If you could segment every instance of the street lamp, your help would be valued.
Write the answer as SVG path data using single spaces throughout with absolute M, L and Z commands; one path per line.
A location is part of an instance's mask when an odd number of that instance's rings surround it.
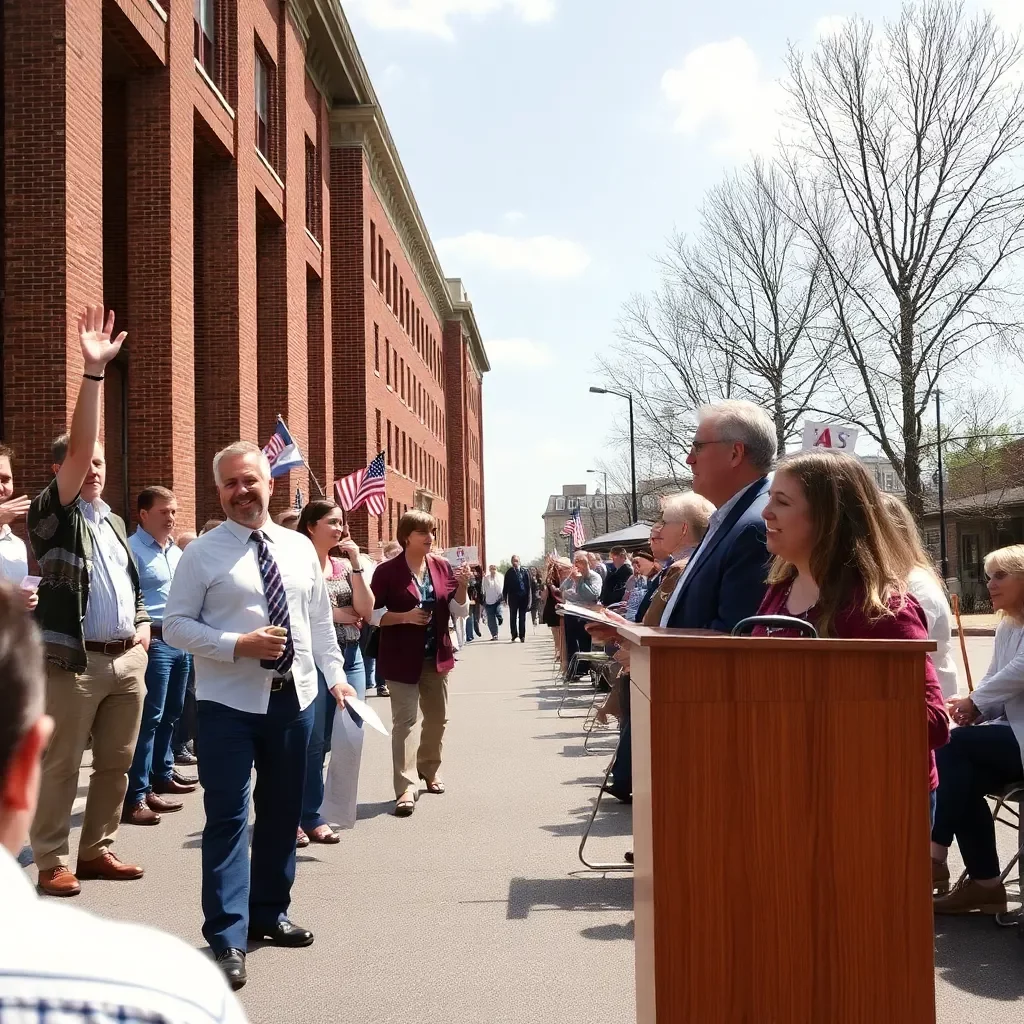
M 638 520 L 635 457 L 635 446 L 633 400 L 632 395 L 621 391 L 591 386 L 588 391 L 597 394 L 610 394 L 627 399 L 629 406 L 630 454 L 631 480 L 632 521 L 635 525 Z
M 607 474 L 604 470 L 600 471 L 592 469 L 588 469 L 587 474 L 596 474 L 601 473 L 603 476 L 603 492 L 605 508 L 605 534 L 609 532 L 608 494 L 607 491 Z

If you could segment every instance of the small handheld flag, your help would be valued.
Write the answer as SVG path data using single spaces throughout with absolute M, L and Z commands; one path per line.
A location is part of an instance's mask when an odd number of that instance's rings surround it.
M 304 461 L 297 445 L 292 438 L 283 420 L 279 417 L 273 434 L 263 450 L 270 463 L 272 479 L 280 476 L 294 468 L 304 465 Z
M 381 515 L 386 507 L 386 469 L 384 452 L 382 450 L 367 467 L 340 479 L 335 482 L 335 490 L 338 502 L 343 510 L 350 512 L 365 504 L 370 514 Z

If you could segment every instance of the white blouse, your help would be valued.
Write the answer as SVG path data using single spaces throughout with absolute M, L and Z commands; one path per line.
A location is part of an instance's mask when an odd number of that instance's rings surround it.
M 958 674 L 953 652 L 952 633 L 952 617 L 949 602 L 943 589 L 933 575 L 923 568 L 917 568 L 911 572 L 907 583 L 909 592 L 920 604 L 926 616 L 929 638 L 936 642 L 937 649 L 931 657 L 943 695 L 947 699 L 955 697 L 958 691 Z
M 1011 726 L 1020 747 L 1024 751 L 1024 626 L 1003 617 L 996 629 L 992 662 L 986 674 L 971 695 L 971 699 L 985 720 L 990 721 L 1005 718 Z

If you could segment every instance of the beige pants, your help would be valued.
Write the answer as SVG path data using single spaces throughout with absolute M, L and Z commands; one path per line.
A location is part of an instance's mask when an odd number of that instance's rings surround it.
M 443 738 L 447 723 L 448 677 L 425 665 L 418 685 L 387 681 L 391 694 L 393 767 L 396 798 L 400 798 L 410 790 L 417 791 L 419 784 L 419 773 L 431 780 L 437 775 L 441 763 Z M 422 728 L 417 728 L 418 712 L 422 708 Z
M 61 865 L 68 866 L 72 808 L 77 794 L 80 766 L 91 733 L 92 737 L 92 768 L 79 850 L 79 860 L 89 860 L 101 855 L 115 840 L 143 707 L 147 654 L 139 644 L 116 659 L 90 651 L 86 671 L 77 675 L 49 664 L 47 672 L 47 712 L 55 722 L 53 737 L 44 756 L 38 807 L 30 834 L 34 860 L 41 872 Z

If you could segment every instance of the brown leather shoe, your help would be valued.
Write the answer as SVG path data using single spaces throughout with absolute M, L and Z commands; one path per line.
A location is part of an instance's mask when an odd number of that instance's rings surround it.
M 146 800 L 144 799 L 129 807 L 124 807 L 120 819 L 122 823 L 144 826 L 160 824 L 161 816 L 148 806 Z
M 177 781 L 173 777 L 169 779 L 158 779 L 153 781 L 152 792 L 159 794 L 174 794 L 179 795 L 191 793 L 196 789 L 196 784 L 183 784 Z
M 133 880 L 141 878 L 144 872 L 142 867 L 123 863 L 113 853 L 108 850 L 98 857 L 85 861 L 79 860 L 76 873 L 79 879 L 84 880 L 98 879 L 103 880 Z
M 168 813 L 178 811 L 182 809 L 184 805 L 182 801 L 169 799 L 159 796 L 153 792 L 148 792 L 144 801 L 152 811 L 163 813 Z
M 59 865 L 54 868 L 39 872 L 37 890 L 44 895 L 59 897 L 69 897 L 77 895 L 82 891 L 77 878 L 66 866 Z

